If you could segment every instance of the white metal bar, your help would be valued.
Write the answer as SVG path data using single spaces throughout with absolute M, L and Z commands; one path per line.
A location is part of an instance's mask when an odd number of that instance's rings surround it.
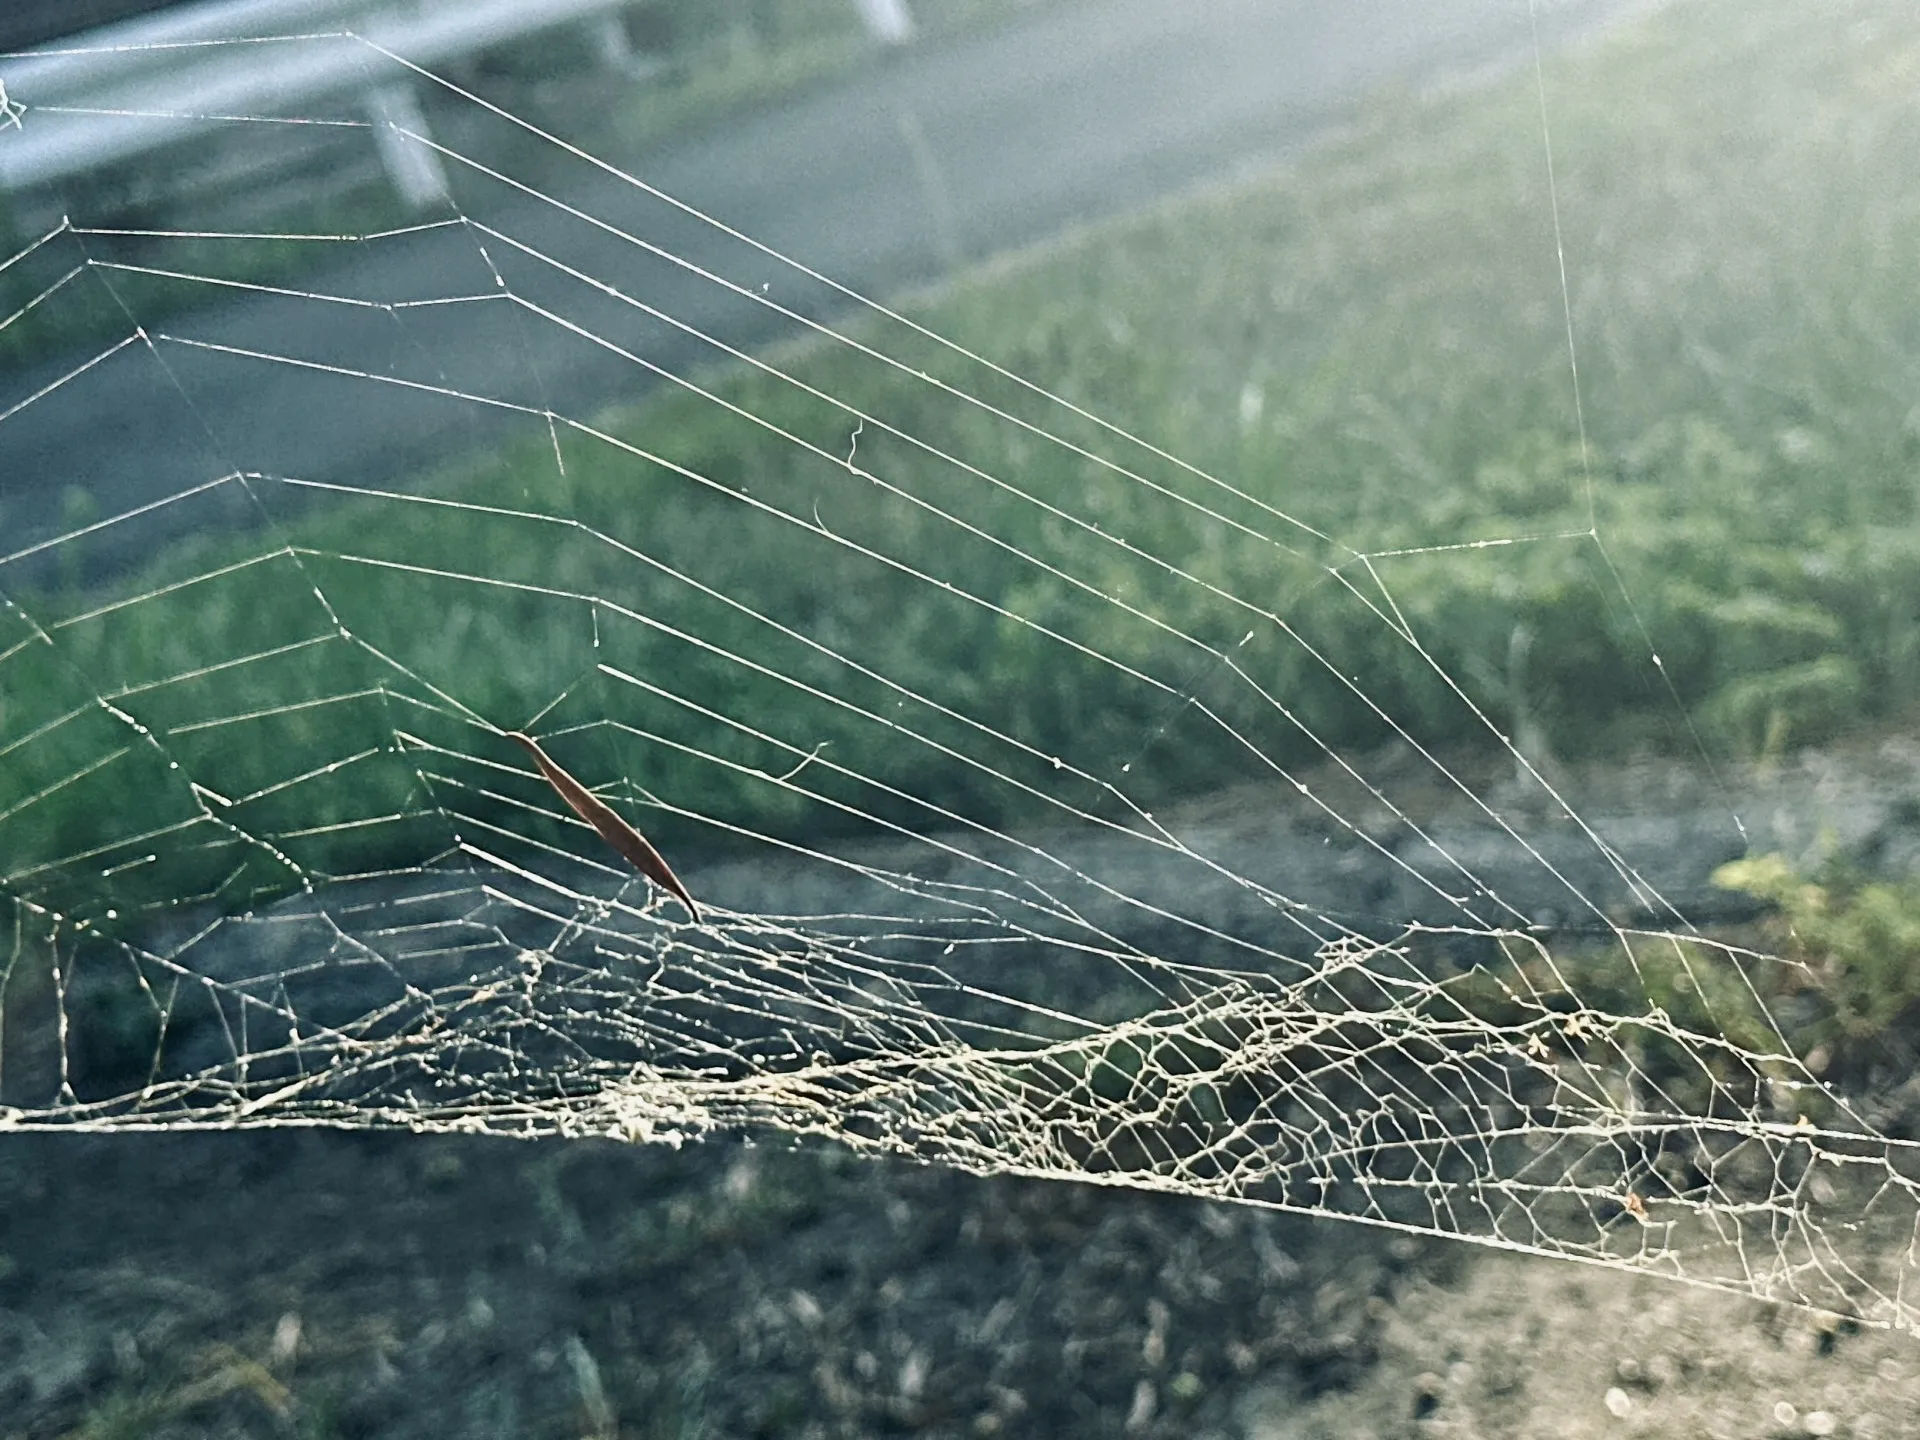
M 90 32 L 59 48 L 67 52 L 0 62 L 0 78 L 20 124 L 0 134 L 0 190 L 51 184 L 101 165 L 129 160 L 202 132 L 220 116 L 296 116 L 318 98 L 364 94 L 407 74 L 363 42 L 364 38 L 426 67 L 623 8 L 630 0 L 437 0 L 376 4 L 366 0 L 210 0 L 156 17 Z M 211 43 L 259 39 L 263 43 Z
M 446 200 L 450 194 L 446 172 L 439 153 L 428 144 L 430 133 L 413 86 L 400 80 L 379 86 L 367 96 L 367 106 L 375 122 L 374 135 L 386 173 L 405 204 L 416 211 Z

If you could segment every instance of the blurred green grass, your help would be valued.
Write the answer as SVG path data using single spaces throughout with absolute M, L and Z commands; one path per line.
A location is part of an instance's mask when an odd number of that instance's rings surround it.
M 1147 451 L 894 323 L 863 319 L 848 332 L 888 358 L 815 341 L 767 356 L 810 388 L 743 368 L 603 417 L 450 463 L 400 497 L 326 497 L 252 481 L 272 527 L 174 550 L 115 586 L 16 591 L 0 623 L 0 887 L 37 904 L 92 917 L 204 897 L 235 907 L 330 874 L 425 862 L 460 839 L 544 865 L 592 851 L 486 726 L 536 725 L 559 761 L 631 808 L 664 850 L 728 844 L 727 829 L 813 838 L 879 819 L 914 829 L 1049 818 L 1048 797 L 1113 813 L 1115 784 L 1142 806 L 1405 733 L 1433 746 L 1491 745 L 1488 724 L 1563 757 L 1656 745 L 1750 755 L 1809 741 L 1920 699 L 1920 184 L 1920 23 L 1899 6 L 1677 5 L 1587 51 L 1548 59 L 1544 74 L 1587 427 L 1584 451 L 1572 403 L 1554 225 L 1532 72 L 1440 97 L 1387 96 L 1347 135 L 1284 172 L 1002 262 L 912 306 L 916 321 L 1152 441 Z

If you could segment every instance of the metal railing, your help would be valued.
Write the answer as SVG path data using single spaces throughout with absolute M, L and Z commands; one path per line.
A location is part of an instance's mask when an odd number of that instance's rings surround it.
M 311 119 L 314 101 L 356 95 L 360 112 L 371 121 L 387 174 L 409 204 L 421 204 L 445 194 L 437 155 L 401 132 L 425 133 L 407 69 L 382 51 L 428 68 L 568 25 L 585 25 L 610 64 L 629 56 L 617 14 L 634 0 L 208 0 L 88 32 L 0 66 L 0 192 L 53 188 L 98 168 L 131 163 L 204 136 L 212 126 L 266 116 Z

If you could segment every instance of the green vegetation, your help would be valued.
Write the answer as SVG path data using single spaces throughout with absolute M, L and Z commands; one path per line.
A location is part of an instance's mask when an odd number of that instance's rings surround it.
M 1855 1089 L 1892 1055 L 1903 1056 L 1920 1007 L 1920 880 L 1874 881 L 1847 860 L 1829 859 L 1810 877 L 1778 853 L 1723 864 L 1713 875 L 1714 884 L 1764 901 L 1766 912 L 1731 943 L 1633 934 L 1552 948 L 1507 939 L 1496 957 L 1454 978 L 1446 993 L 1463 1015 L 1527 1037 L 1528 1054 L 1541 1062 L 1571 1056 L 1622 1086 L 1641 1085 L 1638 1106 L 1696 1116 L 1731 1116 L 1761 1106 L 1785 1121 L 1833 1119 L 1831 1099 L 1801 1083 L 1809 1074 Z M 1624 1018 L 1583 1025 L 1580 1014 Z
M 671 392 L 580 430 L 538 431 L 421 480 L 408 498 L 349 501 L 257 485 L 272 530 L 174 551 L 109 593 L 67 586 L 2 613 L 0 840 L 9 891 L 92 916 L 202 893 L 239 905 L 311 875 L 426 859 L 462 836 L 496 849 L 561 837 L 525 807 L 551 803 L 482 727 L 539 723 L 558 761 L 632 806 L 667 852 L 716 840 L 689 812 L 765 832 L 818 835 L 849 822 L 834 802 L 928 829 L 957 814 L 1010 825 L 1047 813 L 1037 793 L 1094 806 L 1117 777 L 1145 804 L 1245 776 L 1253 757 L 1205 719 L 1203 704 L 1279 763 L 1365 747 L 1397 726 L 1436 746 L 1488 742 L 1449 676 L 1502 728 L 1525 726 L 1560 754 L 1667 741 L 1756 754 L 1920 699 L 1920 441 L 1910 381 L 1920 348 L 1919 31 L 1897 6 L 1677 8 L 1589 52 L 1550 60 L 1545 74 L 1588 433 L 1584 454 L 1573 414 L 1538 104 L 1530 72 L 1472 93 L 1381 101 L 1355 132 L 1270 181 L 1188 203 L 980 274 L 915 310 L 918 319 L 1236 487 L 1230 493 L 902 330 L 863 321 L 854 332 L 906 368 L 817 344 L 773 357 L 830 402 L 763 373 L 708 377 L 717 398 Z M 1056 431 L 1080 454 L 930 386 L 919 371 Z M 813 800 L 777 782 L 810 754 Z M 97 705 L 107 694 L 159 744 Z
M 1793 1088 L 1823 1034 L 1824 1009 L 1804 968 L 1701 939 L 1626 935 L 1542 946 L 1509 939 L 1499 944 L 1497 956 L 1452 980 L 1445 1004 L 1514 1038 L 1540 1076 L 1574 1077 L 1573 1103 L 1633 1112 L 1727 1119 L 1766 1115 L 1789 1122 L 1804 1114 L 1824 1121 L 1828 1103 L 1822 1096 Z M 1534 1103 L 1552 1104 L 1551 1091 L 1533 1096 Z
M 1810 878 L 1799 873 L 1784 856 L 1768 855 L 1725 865 L 1714 875 L 1717 884 L 1751 893 L 1776 907 L 1766 927 L 1768 942 L 1781 957 L 1799 966 L 1800 986 L 1823 997 L 1819 1021 L 1804 1031 L 1803 1045 L 1832 1059 L 1844 1059 L 1848 1047 L 1911 1023 L 1920 1004 L 1920 882 L 1874 883 L 1845 864 L 1831 862 Z
M 0 274 L 0 322 L 15 317 L 0 332 L 0 366 L 25 366 L 45 357 L 123 338 L 140 322 L 152 327 L 166 316 L 225 299 L 233 293 L 222 281 L 246 285 L 289 285 L 339 253 L 339 244 L 299 240 L 192 237 L 76 237 L 62 233 Z M 269 228 L 279 233 L 334 236 L 368 235 L 408 222 L 403 205 L 385 183 L 368 183 L 279 219 Z M 40 237 L 21 234 L 0 208 L 0 262 L 19 254 Z M 122 219 L 118 223 L 156 223 Z

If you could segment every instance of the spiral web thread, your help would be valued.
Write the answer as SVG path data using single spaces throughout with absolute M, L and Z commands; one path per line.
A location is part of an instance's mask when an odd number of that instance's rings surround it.
M 1796 988 L 1791 963 L 1703 935 L 1438 659 L 1396 599 L 1395 564 L 1446 552 L 1479 567 L 1537 545 L 1607 557 L 1599 528 L 1364 552 L 708 217 L 377 45 L 326 35 L 271 43 L 356 48 L 374 81 L 406 79 L 582 181 L 570 190 L 401 127 L 458 178 L 449 219 L 387 232 L 289 240 L 378 259 L 456 231 L 472 271 L 399 295 L 227 278 L 218 257 L 249 237 L 205 231 L 206 266 L 176 279 L 273 305 L 245 339 L 215 321 L 142 319 L 0 406 L 0 454 L 27 417 L 57 408 L 102 425 L 125 395 L 163 395 L 178 430 L 149 446 L 161 491 L 106 518 L 70 520 L 0 559 L 0 1016 L 0 1129 L 131 1130 L 311 1124 L 679 1143 L 725 1132 L 811 1138 L 973 1170 L 1072 1179 L 1294 1210 L 1652 1273 L 1895 1325 L 1909 1324 L 1916 1157 L 1811 1072 L 1773 1011 Z M 541 438 L 519 505 L 394 482 L 353 445 L 319 474 L 279 469 L 265 418 L 230 408 L 221 381 L 265 377 L 270 404 L 324 415 L 345 439 L 373 413 L 419 415 L 436 451 Z M 1085 747 L 1031 741 L 1020 696 L 902 676 L 894 630 L 981 618 L 1089 685 Z M 712 475 L 548 391 L 542 365 L 563 346 L 593 352 L 723 428 L 776 436 L 785 474 Z M 1447 760 L 1289 615 L 1305 592 L 1334 592 L 1354 635 L 1384 636 L 1503 757 L 1511 785 Z M 1030 489 L 1018 465 L 945 450 L 868 401 L 812 388 L 821 354 L 856 354 L 885 396 L 919 388 L 1017 454 L 1063 447 L 1084 481 L 1072 491 Z M 677 835 L 701 920 L 629 872 L 502 738 L 522 728 L 649 833 Z M 12 318 L 126 290 L 125 235 L 69 218 L 7 259 L 51 277 Z M 1159 553 L 1160 525 L 1272 553 L 1274 592 L 1248 596 Z M 1236 753 L 1246 782 L 1235 803 L 1150 805 L 1151 773 L 1199 745 Z M 1349 746 L 1293 712 L 1272 656 L 1287 653 L 1392 744 Z M 525 364 L 467 380 L 437 321 L 478 309 Z M 569 504 L 586 463 L 630 477 L 647 522 L 625 532 Z M 805 594 L 847 577 L 909 602 L 857 626 L 816 621 Z M 789 610 L 746 590 L 732 550 L 776 535 L 795 570 Z M 220 117 L 221 135 L 268 148 L 301 124 L 398 125 L 331 114 Z M 1652 975 L 1743 1016 L 1725 1027 L 1677 1019 L 1654 999 Z M 805 343 L 752 353 L 720 334 L 767 334 L 772 320 Z M 1102 526 L 1113 493 L 1135 507 L 1125 534 Z M 32 127 L 34 95 L 16 86 L 7 114 Z M 800 411 L 755 408 L 774 391 L 804 394 Z M 416 547 L 458 523 L 457 554 Z M 745 387 L 710 367 L 717 359 L 758 371 Z

